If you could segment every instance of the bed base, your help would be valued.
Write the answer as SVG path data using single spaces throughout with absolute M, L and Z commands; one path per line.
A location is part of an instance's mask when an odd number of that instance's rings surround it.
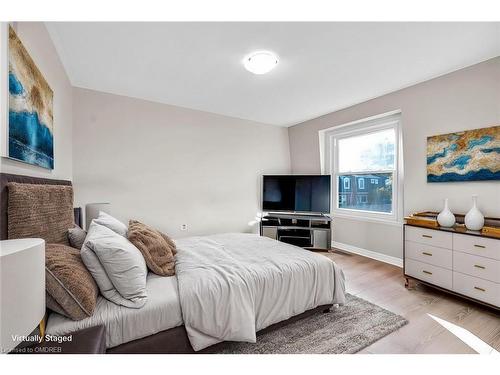
M 125 343 L 115 347 L 107 349 L 106 353 L 113 354 L 199 354 L 211 354 L 216 353 L 222 349 L 227 343 L 223 342 L 213 345 L 196 353 L 191 346 L 184 325 L 167 330 L 162 331 L 150 336 Z M 328 312 L 333 305 L 330 304 L 326 305 L 322 305 L 265 328 L 257 333 L 257 336 L 280 328 L 286 325 L 320 312 Z

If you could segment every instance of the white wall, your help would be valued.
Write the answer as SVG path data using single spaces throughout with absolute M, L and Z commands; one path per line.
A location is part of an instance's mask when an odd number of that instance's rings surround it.
M 0 172 L 58 179 L 72 179 L 72 87 L 50 37 L 43 23 L 37 22 L 18 22 L 13 25 L 16 32 L 25 47 L 44 76 L 54 93 L 53 101 L 54 119 L 54 170 L 45 169 L 2 157 L 0 160 Z M 5 151 L 8 140 L 8 132 L 5 119 L 1 123 L 0 135 L 2 146 L 2 156 L 6 154 Z
M 124 221 L 135 218 L 177 237 L 228 231 L 247 231 L 256 230 L 247 224 L 255 218 L 259 209 L 260 195 L 260 176 L 265 173 L 290 173 L 290 166 L 287 129 L 163 104 L 76 88 L 73 92 L 74 108 L 73 158 L 74 168 L 75 204 L 84 207 L 88 202 L 112 202 L 112 214 Z M 181 224 L 188 224 L 188 231 L 180 231 Z
M 406 214 L 418 211 L 429 210 L 439 211 L 442 207 L 444 198 L 449 198 L 452 211 L 459 213 L 466 213 L 471 205 L 471 194 L 479 194 L 479 207 L 485 215 L 500 217 L 500 181 L 455 182 L 445 183 L 426 183 L 426 138 L 433 135 L 491 126 L 500 124 L 500 57 L 487 61 L 428 81 L 303 123 L 289 128 L 291 163 L 293 173 L 320 173 L 319 139 L 317 131 L 357 120 L 400 109 L 402 113 L 404 160 L 405 175 L 404 180 L 404 210 Z M 353 220 L 335 219 L 334 224 L 333 240 L 346 244 L 398 258 L 402 257 L 402 227 Z

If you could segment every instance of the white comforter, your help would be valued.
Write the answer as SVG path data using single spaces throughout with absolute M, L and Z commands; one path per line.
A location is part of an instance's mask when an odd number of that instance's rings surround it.
M 343 304 L 345 300 L 345 285 L 343 272 L 335 263 L 326 257 L 306 250 L 252 234 L 222 234 L 209 236 L 188 238 L 176 240 L 178 251 L 176 258 L 176 270 L 181 308 L 184 322 L 192 347 L 197 351 L 221 341 L 237 341 L 256 342 L 256 332 L 270 325 L 324 304 Z

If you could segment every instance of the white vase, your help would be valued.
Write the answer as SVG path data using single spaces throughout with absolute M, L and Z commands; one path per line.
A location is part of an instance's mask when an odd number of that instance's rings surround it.
M 470 230 L 481 230 L 484 225 L 484 217 L 477 207 L 477 195 L 473 195 L 472 197 L 473 201 L 473 206 L 467 214 L 466 213 L 465 220 L 465 226 Z
M 444 201 L 444 208 L 439 214 L 437 217 L 437 220 L 440 226 L 445 227 L 452 227 L 455 223 L 455 217 L 453 213 L 450 210 L 448 206 L 448 200 L 447 197 Z

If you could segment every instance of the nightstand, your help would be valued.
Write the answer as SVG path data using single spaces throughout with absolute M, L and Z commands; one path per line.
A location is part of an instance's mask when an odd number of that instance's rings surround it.
M 12 354 L 106 354 L 106 331 L 104 325 L 97 326 L 88 328 L 65 335 L 51 337 L 50 335 L 46 336 L 46 340 L 42 343 L 14 350 Z

